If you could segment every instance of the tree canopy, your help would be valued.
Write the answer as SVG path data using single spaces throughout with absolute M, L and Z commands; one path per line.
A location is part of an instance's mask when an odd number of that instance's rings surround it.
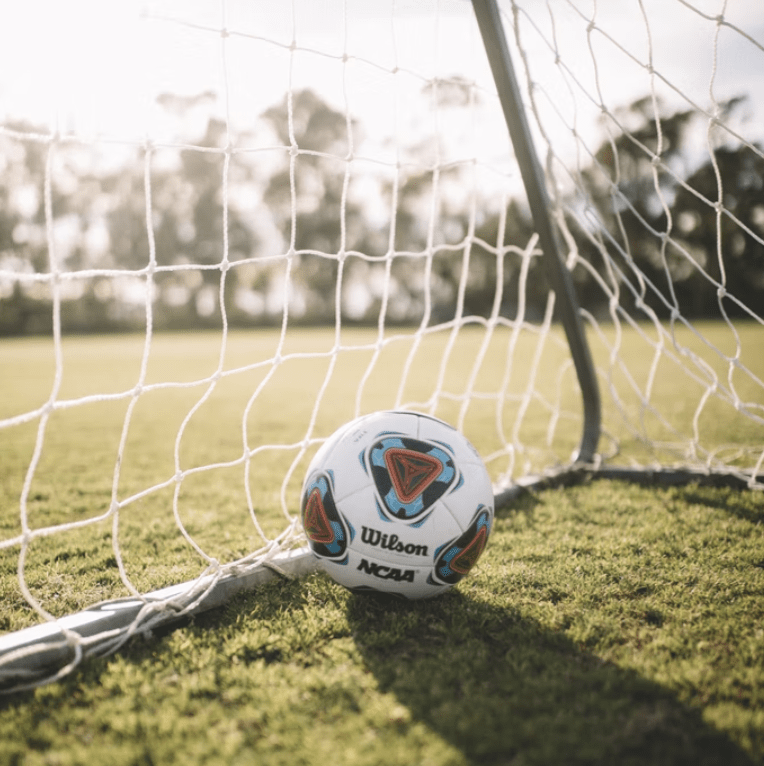
M 360 178 L 357 157 L 365 139 L 364 126 L 325 102 L 311 90 L 294 93 L 262 112 L 260 126 L 272 134 L 275 148 L 264 165 L 257 152 L 240 151 L 223 122 L 209 118 L 203 133 L 180 147 L 133 147 L 116 163 L 101 163 L 96 147 L 62 140 L 52 144 L 36 126 L 16 122 L 0 134 L 0 334 L 25 334 L 50 330 L 51 281 L 36 277 L 52 270 L 47 238 L 52 231 L 57 269 L 71 277 L 60 283 L 63 327 L 70 331 L 103 331 L 140 328 L 145 321 L 145 300 L 152 300 L 155 328 L 220 326 L 222 304 L 231 325 L 257 325 L 280 321 L 285 304 L 293 322 L 333 323 L 338 306 L 346 321 L 377 323 L 382 310 L 388 323 L 443 322 L 457 313 L 486 316 L 496 309 L 496 279 L 503 279 L 500 312 L 512 317 L 517 309 L 524 252 L 534 231 L 522 198 L 510 199 L 502 212 L 488 197 L 473 218 L 463 205 L 469 162 L 441 167 L 402 165 Z M 617 123 L 579 171 L 576 189 L 563 190 L 567 226 L 580 259 L 573 276 L 583 307 L 603 315 L 612 299 L 597 284 L 604 279 L 624 310 L 636 312 L 645 305 L 664 318 L 677 308 L 688 318 L 745 314 L 744 306 L 761 306 L 764 293 L 764 151 L 727 137 L 711 152 L 697 153 L 691 141 L 701 127 L 690 110 L 656 114 L 651 101 L 643 98 L 616 113 Z M 525 299 L 527 316 L 542 314 L 548 289 L 535 256 L 526 265 Z M 431 93 L 443 108 L 461 110 L 474 97 L 465 83 L 451 82 Z M 179 114 L 197 101 L 165 97 L 162 106 Z M 49 171 L 51 221 L 45 221 L 46 167 Z M 431 157 L 434 138 L 420 136 L 425 156 Z M 722 106 L 729 113 L 739 106 L 735 99 Z M 603 267 L 603 252 L 613 261 L 610 270 Z

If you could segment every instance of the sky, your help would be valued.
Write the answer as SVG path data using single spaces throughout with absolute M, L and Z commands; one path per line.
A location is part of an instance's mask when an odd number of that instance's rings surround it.
M 384 72 L 395 66 L 429 76 L 436 71 L 485 75 L 487 67 L 468 3 L 463 0 L 436 0 L 438 17 L 422 13 L 423 0 L 293 0 L 267 4 L 250 0 L 27 0 L 6 5 L 0 30 L 0 123 L 21 118 L 87 137 L 170 140 L 179 136 L 178 106 L 189 101 L 156 103 L 160 93 L 176 93 L 188 99 L 204 92 L 218 94 L 201 100 L 196 119 L 203 120 L 212 113 L 228 118 L 237 129 L 253 128 L 262 110 L 281 99 L 288 85 L 314 87 L 332 103 L 367 110 L 373 127 L 416 131 L 414 114 L 397 114 L 392 128 L 393 105 L 379 88 Z M 764 108 L 764 2 L 745 0 L 691 0 L 637 0 L 576 0 L 577 12 L 569 0 L 519 0 L 522 44 L 541 86 L 539 102 L 541 110 L 567 109 L 588 131 L 598 111 L 586 98 L 570 98 L 571 77 L 581 80 L 592 94 L 599 87 L 609 104 L 626 104 L 643 95 L 650 76 L 629 58 L 629 53 L 643 63 L 651 58 L 656 69 L 667 74 L 675 87 L 705 109 L 711 104 L 710 85 L 717 100 L 748 93 L 751 102 L 739 119 L 749 140 L 763 138 Z M 715 24 L 711 20 L 723 12 L 726 20 L 744 30 L 758 45 L 728 27 L 721 27 L 714 56 Z M 556 42 L 568 79 L 562 78 L 548 43 Z M 657 89 L 669 100 L 682 101 L 671 88 L 657 80 Z M 345 7 L 353 24 L 345 28 L 334 12 Z M 343 73 L 342 52 L 356 58 Z M 288 48 L 294 36 L 301 50 L 294 54 Z M 223 58 L 222 28 L 229 30 Z M 594 18 L 595 30 L 587 36 L 587 22 Z M 495 140 L 506 140 L 498 127 Z M 412 77 L 411 89 L 422 85 Z

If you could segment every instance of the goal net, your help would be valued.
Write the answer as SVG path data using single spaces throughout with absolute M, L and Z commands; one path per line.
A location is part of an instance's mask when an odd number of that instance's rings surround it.
M 141 10 L 92 2 L 38 3 L 15 9 L 2 34 L 5 114 L 0 115 L 0 512 L 3 601 L 0 626 L 0 685 L 12 690 L 61 676 L 89 654 L 112 651 L 135 634 L 224 600 L 276 572 L 299 574 L 312 568 L 297 516 L 302 475 L 316 449 L 345 421 L 377 409 L 416 409 L 459 427 L 480 450 L 502 501 L 530 483 L 575 471 L 629 478 L 721 479 L 761 491 L 764 459 L 764 145 L 761 82 L 764 14 L 731 0 L 634 0 L 622 3 L 503 1 L 499 42 L 506 39 L 521 102 L 510 109 L 497 72 L 509 65 L 485 41 L 474 12 L 493 4 L 460 0 L 200 3 L 153 0 Z M 534 210 L 517 143 L 510 142 L 511 121 L 520 119 L 542 178 L 546 222 Z

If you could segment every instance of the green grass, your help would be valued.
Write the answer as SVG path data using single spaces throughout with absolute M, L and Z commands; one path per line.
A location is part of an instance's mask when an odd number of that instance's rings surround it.
M 495 530 L 477 571 L 441 599 L 411 604 L 350 594 L 319 573 L 296 581 L 279 580 L 150 639 L 137 639 L 115 656 L 88 661 L 61 682 L 0 700 L 0 763 L 229 764 L 764 764 L 764 502 L 760 493 L 701 487 L 659 488 L 598 481 L 526 496 L 498 512 Z M 280 440 L 299 443 L 329 362 L 294 358 L 283 364 L 266 395 L 243 423 L 242 411 L 264 371 L 256 369 L 223 379 L 180 438 L 179 456 L 183 470 L 210 461 L 236 461 L 246 432 L 250 447 Z M 108 508 L 116 450 L 128 400 L 89 404 L 53 413 L 28 505 L 32 526 L 95 516 Z M 25 575 L 34 595 L 56 615 L 123 592 L 116 568 L 110 519 L 31 544 Z M 171 487 L 129 504 L 121 511 L 119 540 L 130 578 L 147 590 L 194 575 L 203 564 L 174 528 Z M 230 559 L 259 544 L 246 510 L 241 464 L 190 475 L 182 484 L 183 521 L 209 554 Z M 206 385 L 149 392 L 136 406 L 119 484 L 120 500 L 173 474 L 176 433 L 187 412 L 206 390 Z M 138 377 L 141 338 L 69 339 L 64 345 L 63 398 L 131 389 Z M 48 398 L 53 379 L 49 342 L 25 340 L 1 343 L 0 419 L 37 407 Z M 175 336 L 156 336 L 146 380 L 194 380 L 216 370 L 220 336 L 206 335 L 191 341 Z M 0 431 L 0 525 L 5 538 L 19 533 L 18 498 L 37 429 L 37 422 Z M 359 349 L 340 359 L 317 417 L 317 435 L 326 435 L 353 412 L 355 388 L 373 352 Z M 299 452 L 264 452 L 252 483 L 256 509 L 269 528 L 278 528 L 281 477 Z M 0 629 L 13 629 L 37 621 L 17 588 L 18 547 L 0 551 Z M 363 407 L 390 406 L 409 346 L 403 341 L 384 350 L 385 364 L 368 381 Z M 445 338 L 432 338 L 419 353 L 404 401 L 426 400 Z M 233 369 L 274 353 L 277 335 L 232 335 L 223 369 Z M 446 376 L 446 390 L 459 392 L 481 335 L 460 340 Z M 471 438 L 485 451 L 495 450 L 492 406 L 476 406 L 470 413 Z M 295 335 L 294 348 L 329 351 L 334 338 L 325 332 Z M 525 428 L 529 440 L 546 432 L 549 414 L 537 405 Z M 561 452 L 576 442 L 576 417 L 561 424 Z M 737 439 L 728 420 L 714 419 L 712 439 Z M 655 394 L 671 411 L 677 395 L 668 386 Z M 306 455 L 286 493 L 293 502 Z M 644 372 L 650 366 L 633 345 L 632 362 Z M 344 342 L 373 342 L 374 333 L 358 332 Z M 453 416 L 459 404 L 446 399 L 438 412 Z M 480 388 L 497 372 L 486 367 L 477 378 Z M 575 392 L 564 392 L 565 406 L 575 415 Z M 742 441 L 762 443 L 754 429 Z

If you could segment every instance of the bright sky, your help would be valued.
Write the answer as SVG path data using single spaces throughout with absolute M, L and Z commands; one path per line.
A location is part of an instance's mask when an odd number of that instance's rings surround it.
M 147 131 L 160 139 L 168 130 L 168 112 L 155 104 L 158 93 L 171 92 L 191 96 L 211 89 L 221 93 L 227 83 L 230 115 L 236 126 L 252 126 L 262 109 L 281 99 L 288 82 L 292 26 L 290 2 L 279 0 L 264 17 L 262 0 L 81 0 L 26 0 L 5 5 L 0 33 L 0 121 L 19 117 L 88 135 L 102 134 L 140 139 Z M 441 14 L 435 28 L 431 19 L 416 11 L 422 0 L 347 0 L 347 8 L 359 24 L 354 35 L 330 22 L 332 8 L 344 6 L 343 0 L 294 0 L 299 44 L 339 56 L 346 46 L 349 53 L 392 67 L 395 63 L 388 43 L 394 40 L 397 65 L 427 70 L 434 58 L 446 63 L 445 70 L 484 66 L 479 40 L 472 32 L 469 4 L 462 0 L 440 0 Z M 670 73 L 673 82 L 704 107 L 709 103 L 714 26 L 680 0 L 642 0 L 650 21 L 651 47 L 637 0 L 576 0 L 587 17 L 597 8 L 596 22 L 601 31 L 610 31 L 643 62 L 652 49 L 655 68 Z M 748 92 L 752 98 L 750 129 L 752 139 L 764 119 L 764 51 L 750 40 L 723 27 L 719 36 L 714 95 L 719 99 Z M 554 33 L 560 52 L 577 76 L 595 83 L 584 23 L 565 0 L 521 0 L 520 5 L 549 39 Z M 634 66 L 599 33 L 590 38 L 598 54 L 600 85 L 611 103 L 624 103 L 644 94 L 645 72 Z M 294 85 L 311 84 L 335 104 L 344 97 L 340 62 L 328 56 L 296 56 L 292 73 Z M 764 45 L 764 1 L 737 0 L 691 0 L 697 10 L 713 18 L 720 14 Z M 523 45 L 532 56 L 540 54 L 549 62 L 548 101 L 564 104 L 567 97 L 546 45 L 527 23 L 523 26 Z M 277 47 L 237 36 L 228 38 L 227 56 L 228 78 L 222 78 L 221 38 L 197 27 L 225 27 L 231 30 L 276 41 Z M 374 68 L 364 67 L 353 84 L 352 99 L 376 98 Z M 396 25 L 389 23 L 389 6 L 396 7 Z M 218 98 L 213 108 L 222 114 L 225 98 Z M 186 20 L 190 26 L 164 21 L 165 17 Z M 553 30 L 547 6 L 554 8 L 556 22 Z M 543 63 L 536 76 L 546 77 Z M 386 119 L 380 104 L 379 120 Z

